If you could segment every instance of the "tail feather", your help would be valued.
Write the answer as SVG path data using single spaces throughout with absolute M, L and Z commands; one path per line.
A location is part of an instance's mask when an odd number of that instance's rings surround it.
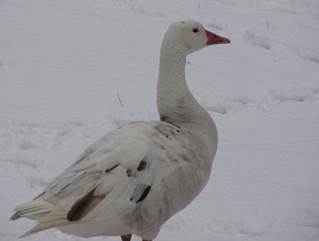
M 12 215 L 11 220 L 15 220 L 21 217 L 25 217 L 38 220 L 39 222 L 38 224 L 21 236 L 21 237 L 25 237 L 43 230 L 51 228 L 69 224 L 69 222 L 66 218 L 65 211 L 61 210 L 56 210 L 53 205 L 41 199 L 37 199 L 20 205 L 13 210 L 16 212 Z
M 54 214 L 50 214 L 45 217 L 46 218 L 41 219 L 37 225 L 36 225 L 31 229 L 22 235 L 21 238 L 24 237 L 28 236 L 41 231 L 51 228 L 58 227 L 64 225 L 70 224 L 70 222 L 66 219 L 64 211 L 60 213 L 56 212 Z
M 52 204 L 49 203 L 42 200 L 32 200 L 32 201 L 25 203 L 22 204 L 18 206 L 14 209 L 15 212 L 16 213 L 12 215 L 10 219 L 13 220 L 15 220 L 21 217 L 26 217 L 32 219 L 38 219 L 45 215 L 49 214 L 52 210 L 53 208 Z

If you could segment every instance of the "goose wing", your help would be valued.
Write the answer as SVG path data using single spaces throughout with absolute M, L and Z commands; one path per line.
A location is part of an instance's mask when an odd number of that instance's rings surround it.
M 156 145 L 152 141 L 152 136 L 154 132 L 154 128 L 151 124 L 140 122 L 142 123 L 133 123 L 112 132 L 92 145 L 81 155 L 77 161 L 60 175 L 45 189 L 44 193 L 33 200 L 16 208 L 16 213 L 14 219 L 22 216 L 37 219 L 40 223 L 25 234 L 28 235 L 46 229 L 94 219 L 110 219 L 121 215 L 133 210 L 136 204 L 143 201 L 151 190 L 152 185 L 156 177 L 156 173 L 161 173 L 159 164 L 153 156 L 156 156 Z

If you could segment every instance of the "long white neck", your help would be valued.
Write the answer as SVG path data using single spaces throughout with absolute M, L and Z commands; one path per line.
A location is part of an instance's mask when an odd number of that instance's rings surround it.
M 203 109 L 190 92 L 185 80 L 186 51 L 178 48 L 178 46 L 171 42 L 166 41 L 164 39 L 161 50 L 160 57 L 160 64 L 159 77 L 157 89 L 157 103 L 160 116 L 162 121 L 165 121 L 180 126 L 196 126 L 196 128 L 202 128 L 209 129 L 216 128 L 209 114 Z

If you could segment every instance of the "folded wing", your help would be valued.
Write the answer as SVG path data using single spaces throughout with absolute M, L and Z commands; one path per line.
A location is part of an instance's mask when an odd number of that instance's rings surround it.
M 115 130 L 92 145 L 87 149 L 73 165 L 66 170 L 51 183 L 44 192 L 33 200 L 16 207 L 16 213 L 12 216 L 12 220 L 21 217 L 25 217 L 38 220 L 38 224 L 24 235 L 25 236 L 49 228 L 72 224 L 76 222 L 85 222 L 91 220 L 112 219 L 128 212 L 134 208 L 136 204 L 143 201 L 147 196 L 151 190 L 156 174 L 154 166 L 157 164 L 152 163 L 151 152 L 151 142 L 149 138 L 151 129 L 145 124 L 138 123 L 134 124 L 130 124 L 120 129 Z

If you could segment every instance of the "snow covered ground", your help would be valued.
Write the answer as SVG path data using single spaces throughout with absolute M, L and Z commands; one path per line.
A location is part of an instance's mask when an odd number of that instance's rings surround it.
M 319 241 L 319 235 L 319 4 L 319 0 L 165 0 L 161 1 L 125 0 L 62 0 L 58 1 L 40 0 L 1 0 L 0 6 L 0 241 L 12 241 L 33 225 L 31 220 L 12 222 L 8 220 L 15 205 L 32 198 L 40 192 L 52 178 L 73 162 L 85 147 L 118 125 L 131 120 L 147 120 L 156 119 L 155 90 L 157 77 L 159 48 L 163 34 L 170 23 L 177 20 L 192 19 L 202 22 L 208 29 L 231 39 L 233 44 L 209 47 L 189 57 L 187 72 L 188 83 L 195 95 L 215 119 L 219 132 L 220 140 L 212 177 L 204 191 L 190 206 L 168 221 L 156 240 L 175 241 L 211 240 L 226 241 Z M 24 239 L 55 241 L 59 240 L 80 241 L 79 237 L 67 236 L 53 229 Z M 91 240 L 119 240 L 118 237 L 98 237 Z

